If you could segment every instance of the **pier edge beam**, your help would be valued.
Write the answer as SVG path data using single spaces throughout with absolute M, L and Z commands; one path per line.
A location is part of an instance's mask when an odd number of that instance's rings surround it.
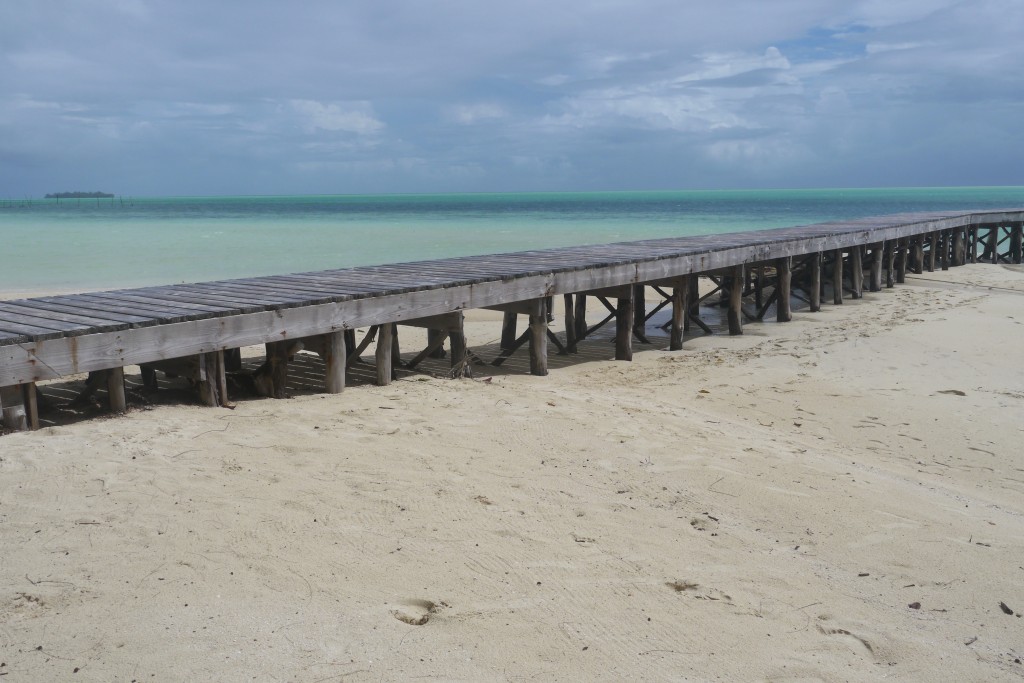
M 811 312 L 819 312 L 821 309 L 821 290 L 822 284 L 821 280 L 823 260 L 823 254 L 820 250 L 813 254 L 809 264 L 811 271 L 811 282 L 809 294 L 809 304 Z
M 0 405 L 2 409 L 0 424 L 15 431 L 27 431 L 29 427 L 29 420 L 22 390 L 20 385 L 0 387 Z
M 529 339 L 530 369 L 532 375 L 539 376 L 546 376 L 548 372 L 547 345 L 547 335 L 548 323 L 546 298 L 540 298 L 529 301 L 529 325 L 530 335 Z
M 325 381 L 327 392 L 333 394 L 341 393 L 345 387 L 345 381 L 347 348 L 344 330 L 324 334 L 324 347 Z
M 788 322 L 792 320 L 792 315 L 790 303 L 791 287 L 791 257 L 778 258 L 775 263 L 777 280 L 778 297 L 776 297 L 777 315 L 776 317 L 778 322 Z
M 730 335 L 743 335 L 742 322 L 742 304 L 744 277 L 744 265 L 740 264 L 732 268 L 729 283 L 729 291 L 728 324 Z

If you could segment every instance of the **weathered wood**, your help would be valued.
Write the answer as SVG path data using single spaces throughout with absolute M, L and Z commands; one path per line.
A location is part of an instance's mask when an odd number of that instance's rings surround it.
M 516 331 L 517 318 L 518 314 L 512 311 L 505 311 L 504 313 L 500 345 L 501 348 L 507 350 L 512 348 L 517 338 Z
M 921 237 L 915 237 L 912 243 L 913 257 L 913 272 L 919 275 L 923 273 L 924 267 L 923 238 Z
M 1011 226 L 1010 247 L 1010 259 L 1013 264 L 1021 264 L 1024 259 L 1024 224 L 1016 223 Z
M 935 272 L 939 247 L 940 236 L 938 231 L 935 231 L 930 234 L 930 249 L 928 259 L 927 272 Z
M 792 316 L 790 303 L 791 287 L 791 257 L 785 257 L 775 261 L 776 274 L 777 280 L 776 284 L 777 292 L 777 322 L 788 322 L 792 320 Z
M 643 333 L 645 329 L 646 319 L 646 287 L 642 284 L 638 284 L 633 286 L 633 327 Z
M 0 406 L 2 406 L 2 426 L 15 431 L 27 431 L 30 427 L 22 390 L 20 386 L 2 386 L 0 390 Z
M 963 228 L 957 228 L 952 231 L 953 244 L 952 242 L 953 264 L 955 266 L 959 266 L 965 264 L 965 251 L 963 241 Z
M 439 344 L 434 344 L 437 338 L 442 336 L 447 337 L 447 333 L 444 329 L 431 328 L 427 328 L 427 340 L 428 346 L 432 348 L 429 357 L 437 359 L 443 359 L 446 355 L 443 343 L 444 339 L 443 338 Z
M 991 263 L 995 264 L 999 263 L 999 251 L 998 247 L 999 243 L 999 225 L 992 225 L 988 231 L 986 251 L 990 259 Z
M 687 316 L 686 313 L 687 304 L 689 299 L 689 278 L 683 278 L 678 286 L 672 288 L 672 311 L 670 325 L 670 344 L 669 349 L 674 351 L 683 349 L 684 325 Z
M 106 379 L 110 409 L 113 413 L 120 414 L 127 411 L 127 404 L 125 388 L 123 367 L 116 367 L 108 370 L 106 374 Z
M 32 430 L 38 430 L 40 426 L 39 406 L 38 395 L 36 384 L 31 382 L 22 385 L 23 401 L 25 409 L 28 428 Z
M 341 393 L 345 389 L 346 377 L 346 359 L 347 359 L 345 334 L 341 330 L 324 335 L 324 349 L 323 358 L 325 365 L 325 380 L 327 392 L 333 394 Z
M 385 386 L 391 383 L 394 375 L 393 366 L 393 348 L 394 324 L 388 323 L 379 326 L 378 331 L 375 356 L 376 362 L 376 385 Z
M 939 238 L 940 249 L 939 254 L 939 260 L 941 271 L 946 271 L 950 268 L 951 254 L 951 243 L 949 231 L 942 231 Z
M 569 353 L 578 353 L 577 342 L 577 336 L 573 295 L 568 293 L 563 295 L 564 319 L 566 338 L 566 348 Z
M 905 284 L 908 261 L 908 248 L 906 239 L 900 239 L 897 243 L 896 247 L 898 252 L 897 256 L 896 284 Z
M 871 244 L 871 257 L 869 279 L 869 290 L 872 292 L 879 292 L 882 288 L 882 273 L 884 245 L 880 243 Z
M 742 306 L 744 271 L 744 265 L 738 265 L 733 268 L 729 280 L 728 295 L 729 293 L 728 325 L 730 335 L 738 335 L 742 334 Z
M 811 312 L 819 312 L 821 309 L 822 285 L 821 278 L 822 274 L 823 256 L 822 252 L 818 251 L 813 253 L 808 264 L 810 271 L 809 307 Z
M 452 370 L 452 376 L 455 378 L 472 376 L 472 365 L 471 358 L 467 346 L 464 328 L 464 317 L 460 312 L 457 325 L 450 329 L 448 333 L 450 338 L 451 352 L 450 362 Z
M 858 245 L 851 248 L 850 253 L 851 283 L 851 295 L 853 299 L 860 299 L 863 295 L 863 276 L 864 272 L 863 267 L 862 248 Z
M 626 291 L 617 300 L 615 311 L 616 326 L 615 347 L 615 360 L 631 361 L 633 353 L 632 349 L 633 327 L 633 310 L 632 291 Z
M 197 387 L 200 399 L 205 405 L 212 407 L 218 407 L 231 405 L 227 393 L 226 371 L 224 355 L 222 350 L 198 355 L 199 370 Z M 284 358 L 285 368 L 287 363 L 297 350 L 295 350 Z M 282 381 L 280 390 L 283 397 L 284 385 Z M 288 353 L 289 349 L 285 347 L 284 352 Z
M 843 289 L 844 285 L 843 268 L 843 249 L 837 249 L 833 251 L 833 271 L 832 275 L 833 297 L 833 304 L 838 305 L 843 304 Z
M 529 342 L 530 360 L 530 373 L 537 376 L 546 376 L 548 372 L 547 343 L 548 322 L 545 300 L 542 298 L 534 300 L 533 305 L 534 309 L 529 316 L 529 324 L 530 338 Z
M 587 295 L 578 293 L 575 296 L 575 312 L 574 316 L 575 320 L 576 338 L 577 342 L 584 340 L 587 334 L 588 327 L 587 318 Z

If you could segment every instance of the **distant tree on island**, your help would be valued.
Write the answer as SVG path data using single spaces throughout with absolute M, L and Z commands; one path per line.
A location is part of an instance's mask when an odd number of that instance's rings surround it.
M 88 192 L 77 191 L 73 192 L 62 192 L 46 194 L 45 199 L 66 199 L 99 198 L 114 198 L 113 194 L 101 192 Z

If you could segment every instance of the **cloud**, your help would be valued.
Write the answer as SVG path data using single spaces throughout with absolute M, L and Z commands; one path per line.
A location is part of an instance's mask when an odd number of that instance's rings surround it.
M 577 0 L 479 4 L 464 0 L 310 1 L 293 7 L 271 2 L 169 0 L 38 1 L 0 3 L 0 184 L 10 195 L 42 194 L 64 177 L 106 178 L 116 190 L 139 195 L 144 186 L 177 193 L 201 184 L 206 192 L 375 191 L 570 189 L 718 184 L 730 186 L 892 182 L 921 184 L 932 146 L 964 155 L 935 163 L 954 169 L 960 184 L 1024 182 L 1019 136 L 1024 48 L 1016 33 L 1024 21 L 1024 4 L 1016 0 L 909 0 L 897 3 L 880 0 L 723 0 L 717 3 L 682 3 L 671 0 Z
M 376 133 L 384 128 L 384 123 L 374 117 L 372 105 L 368 102 L 324 103 L 311 100 L 291 100 L 288 104 L 294 112 L 299 115 L 307 132 L 313 133 L 319 130 L 348 132 L 360 135 L 368 135 Z

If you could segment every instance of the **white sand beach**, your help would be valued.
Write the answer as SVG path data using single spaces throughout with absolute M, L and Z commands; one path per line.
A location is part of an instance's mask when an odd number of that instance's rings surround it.
M 387 387 L 356 385 L 337 395 L 304 392 L 288 400 L 244 399 L 231 411 L 178 402 L 0 438 L 0 681 L 26 681 L 737 680 L 1021 680 L 1024 669 L 1024 268 L 971 265 L 908 278 L 908 283 L 813 313 L 797 309 L 792 323 L 747 324 L 744 335 L 688 338 L 683 351 L 637 345 L 633 363 L 614 362 L 610 343 L 589 341 L 578 358 L 552 357 L 549 377 L 529 376 L 519 356 L 500 372 L 457 381 L 410 373 Z M 500 332 L 499 314 L 473 312 L 467 330 L 471 347 L 494 343 Z

